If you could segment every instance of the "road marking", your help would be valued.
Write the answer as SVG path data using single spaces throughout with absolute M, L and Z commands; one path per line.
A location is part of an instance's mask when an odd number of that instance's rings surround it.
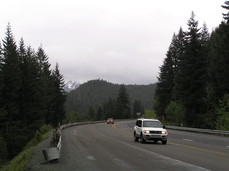
M 195 140 L 187 139 L 182 139 L 182 140 L 190 142 L 193 142 Z
M 85 157 L 89 160 L 96 160 L 95 157 L 91 156 L 87 156 Z
M 184 148 L 193 149 L 193 150 L 205 152 L 218 155 L 223 156 L 229 157 L 229 154 L 225 153 L 212 150 L 201 148 L 196 147 L 188 145 L 183 144 L 179 144 L 175 143 L 169 141 L 168 145 L 169 144 L 170 144 L 182 147 Z M 113 128 L 120 132 L 130 135 L 131 135 L 133 134 L 129 132 L 116 127 L 116 124 L 115 124 L 111 126 L 113 127 L 111 128 Z M 228 147 L 229 149 L 229 146 L 227 146 Z
M 128 131 L 126 131 L 122 129 L 117 128 L 115 123 L 113 126 L 112 124 L 112 128 L 113 128 L 120 132 L 130 135 L 133 135 Z
M 130 168 L 132 167 L 128 164 L 128 163 L 123 160 L 116 158 L 112 160 L 114 161 L 114 162 L 119 165 L 123 167 L 121 168 L 126 168 L 128 170 L 134 170 Z
M 229 146 L 225 146 L 228 148 L 229 148 Z
M 150 151 L 146 149 L 133 145 L 130 144 L 119 140 L 118 139 L 114 139 L 114 141 L 120 142 L 119 143 L 133 148 L 146 153 L 153 155 L 153 159 L 154 158 L 157 160 L 163 161 L 163 162 L 173 166 L 185 167 L 187 171 L 188 170 L 203 171 L 211 171 L 207 169 L 200 166 L 197 166 L 186 162 L 169 157 L 162 155 L 158 153 L 156 153 L 152 151 Z

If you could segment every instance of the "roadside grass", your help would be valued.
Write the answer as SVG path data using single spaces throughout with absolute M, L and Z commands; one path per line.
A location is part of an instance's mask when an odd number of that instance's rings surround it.
M 52 128 L 46 125 L 43 125 L 36 133 L 33 139 L 29 142 L 28 143 L 25 147 L 23 151 L 16 156 L 10 161 L 6 164 L 1 167 L 3 168 L 0 168 L 0 171 L 25 171 L 29 170 L 29 163 L 32 158 L 33 152 L 32 148 L 48 137 Z

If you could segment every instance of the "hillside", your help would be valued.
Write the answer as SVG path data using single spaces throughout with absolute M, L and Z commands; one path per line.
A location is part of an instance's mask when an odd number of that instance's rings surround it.
M 100 106 L 110 98 L 116 98 L 118 94 L 120 84 L 115 84 L 102 80 L 98 79 L 100 80 L 92 80 L 85 83 L 79 86 L 76 90 L 69 92 L 67 97 L 66 104 L 66 111 L 69 112 L 73 110 L 76 110 L 83 115 L 87 112 L 90 107 L 96 108 Z M 132 107 L 132 104 L 135 99 L 140 100 L 141 100 L 142 104 L 145 109 L 151 109 L 152 107 L 152 103 L 154 95 L 154 92 L 156 84 L 152 84 L 148 85 L 126 85 L 126 88 L 129 95 L 130 101 Z

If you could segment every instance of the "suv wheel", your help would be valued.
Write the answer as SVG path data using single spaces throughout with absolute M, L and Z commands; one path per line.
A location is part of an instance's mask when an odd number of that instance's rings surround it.
M 136 136 L 136 132 L 134 132 L 134 140 L 136 143 L 139 139 L 140 138 Z
M 167 144 L 167 140 L 163 140 L 165 141 L 162 141 L 162 144 Z
M 142 143 L 146 142 L 145 141 L 145 138 L 144 140 L 143 136 L 141 132 L 140 141 Z

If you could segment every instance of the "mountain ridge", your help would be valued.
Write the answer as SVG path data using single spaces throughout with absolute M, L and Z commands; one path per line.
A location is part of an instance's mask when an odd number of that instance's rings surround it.
M 99 79 L 96 80 L 91 80 L 85 83 L 78 85 L 80 86 L 76 89 L 71 91 L 67 94 L 66 105 L 66 113 L 70 112 L 74 110 L 78 112 L 82 115 L 85 115 L 90 107 L 92 107 L 95 109 L 103 105 L 103 103 L 107 101 L 110 98 L 116 98 L 118 94 L 119 88 L 121 84 L 117 84 L 111 83 L 107 81 Z M 144 108 L 145 109 L 152 109 L 152 106 L 156 84 L 151 84 L 147 85 L 125 85 L 129 96 L 131 108 L 133 103 L 135 99 L 141 101 Z
M 74 90 L 78 88 L 81 84 L 76 82 L 76 81 L 69 80 L 65 82 L 65 84 L 64 88 L 65 92 L 69 93 L 69 92 Z

